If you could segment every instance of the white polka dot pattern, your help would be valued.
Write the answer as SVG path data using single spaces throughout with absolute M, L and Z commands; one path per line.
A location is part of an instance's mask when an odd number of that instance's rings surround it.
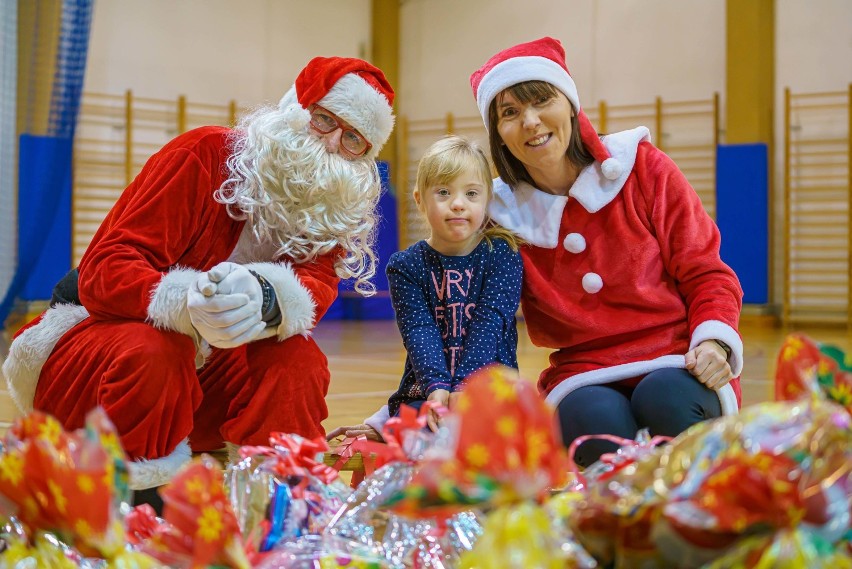
M 397 415 L 400 405 L 421 402 L 435 389 L 454 391 L 461 388 L 463 380 L 482 366 L 495 362 L 517 368 L 517 333 L 515 317 L 520 300 L 523 263 L 519 252 L 513 251 L 503 239 L 492 239 L 491 244 L 485 239 L 466 256 L 444 256 L 422 241 L 391 256 L 386 270 L 392 302 L 407 355 L 402 379 L 399 388 L 388 401 L 390 416 Z

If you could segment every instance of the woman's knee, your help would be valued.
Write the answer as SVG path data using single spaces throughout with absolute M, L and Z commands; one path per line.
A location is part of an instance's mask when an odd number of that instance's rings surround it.
M 657 370 L 645 376 L 635 389 L 631 397 L 631 406 L 640 426 L 649 428 L 652 434 L 675 436 L 690 426 L 703 420 L 721 416 L 721 406 L 717 393 L 702 384 L 685 369 L 672 368 Z
M 577 438 L 587 435 L 606 434 L 631 439 L 635 437 L 637 430 L 636 422 L 632 415 L 629 401 L 626 396 L 614 388 L 605 386 L 586 386 L 573 391 L 562 399 L 557 408 L 563 443 L 569 447 Z M 586 467 L 599 459 L 603 453 L 617 451 L 618 445 L 609 441 L 593 438 L 578 446 L 575 455 L 575 461 L 581 466 Z

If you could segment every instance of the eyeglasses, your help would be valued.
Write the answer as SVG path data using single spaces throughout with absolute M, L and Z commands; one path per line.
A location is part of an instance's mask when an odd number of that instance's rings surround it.
M 340 119 L 335 115 L 326 109 L 316 104 L 311 107 L 311 111 L 310 126 L 320 133 L 325 134 L 335 131 L 339 128 L 342 129 L 341 144 L 346 151 L 354 156 L 361 156 L 368 152 L 372 146 L 363 135 L 353 128 L 343 125 Z

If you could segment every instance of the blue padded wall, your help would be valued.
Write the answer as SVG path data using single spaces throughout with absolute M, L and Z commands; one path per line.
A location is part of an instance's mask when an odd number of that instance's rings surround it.
M 18 234 L 16 271 L 6 295 L 0 304 L 0 322 L 5 321 L 14 305 L 15 299 L 32 300 L 49 300 L 55 283 L 70 269 L 71 257 L 71 169 L 72 139 L 46 136 L 21 135 L 19 139 L 18 194 Z
M 764 304 L 768 303 L 769 252 L 768 215 L 768 171 L 767 148 L 766 144 L 742 144 L 738 145 L 720 145 L 717 149 L 716 180 L 717 184 L 717 223 L 722 236 L 721 257 L 738 275 L 744 291 L 744 304 Z
M 372 280 L 376 288 L 376 295 L 368 298 L 363 297 L 353 290 L 353 280 L 342 281 L 339 288 L 339 295 L 326 314 L 324 319 L 370 320 L 393 319 L 394 314 L 389 295 L 389 287 L 385 272 L 386 266 L 390 256 L 399 248 L 398 228 L 397 199 L 390 190 L 389 167 L 387 161 L 379 161 L 378 165 L 382 186 L 382 191 L 377 211 L 378 222 L 375 251 L 378 258 L 376 272 Z
M 28 276 L 18 296 L 25 300 L 43 300 L 50 299 L 53 287 L 70 269 L 72 252 L 71 241 L 71 162 L 72 142 L 70 138 L 60 138 L 23 135 L 20 141 L 19 184 L 19 271 L 25 260 L 32 265 Z

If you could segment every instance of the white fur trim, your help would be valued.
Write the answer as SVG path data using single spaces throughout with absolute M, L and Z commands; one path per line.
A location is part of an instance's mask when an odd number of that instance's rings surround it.
M 719 340 L 728 345 L 731 349 L 731 354 L 727 360 L 735 377 L 741 375 L 743 367 L 743 346 L 742 341 L 738 333 L 730 326 L 720 321 L 714 320 L 708 320 L 698 325 L 694 331 L 690 340 L 690 350 L 694 349 L 700 343 L 707 340 Z
M 385 424 L 390 418 L 388 405 L 384 405 L 371 416 L 364 421 L 365 424 L 371 427 L 381 434 Z
M 603 280 L 597 273 L 589 272 L 584 275 L 582 279 L 582 286 L 585 291 L 590 294 L 597 294 L 603 287 Z
M 297 334 L 308 335 L 314 324 L 316 306 L 310 291 L 304 286 L 290 264 L 286 263 L 254 263 L 245 265 L 247 269 L 255 271 L 268 280 L 275 290 L 282 317 L 282 321 L 275 331 L 279 340 L 283 340 Z
M 489 204 L 489 216 L 500 225 L 515 232 L 532 245 L 545 248 L 555 248 L 559 243 L 559 232 L 563 211 L 569 197 L 554 195 L 539 190 L 524 182 L 519 182 L 514 190 L 498 177 L 494 181 L 493 198 Z M 619 194 L 633 169 L 639 143 L 651 138 L 646 126 L 605 136 L 603 143 L 624 170 L 616 180 L 608 180 L 602 172 L 600 163 L 595 162 L 583 169 L 569 191 L 569 196 L 575 198 L 589 213 L 595 213 L 613 200 Z
M 587 386 L 605 384 L 634 377 L 643 376 L 660 369 L 675 368 L 685 369 L 685 359 L 683 355 L 668 355 L 651 360 L 622 364 L 577 374 L 558 384 L 546 397 L 547 402 L 556 407 L 563 398 L 576 389 Z
M 540 191 L 524 182 L 520 182 L 514 191 L 501 178 L 495 178 L 493 185 L 493 198 L 489 203 L 489 215 L 498 224 L 515 232 L 532 245 L 545 248 L 555 248 L 559 242 L 559 231 L 563 210 L 568 200 L 568 196 L 559 196 Z
M 623 364 L 581 373 L 572 376 L 559 384 L 547 395 L 546 400 L 549 404 L 556 408 L 565 396 L 577 389 L 592 385 L 601 385 L 635 377 L 644 376 L 656 370 L 672 368 L 685 369 L 685 357 L 681 355 L 669 355 L 650 360 Z M 716 392 L 719 399 L 723 415 L 738 414 L 738 409 L 735 394 L 731 385 L 727 384 Z
M 487 129 L 488 125 L 488 108 L 492 100 L 502 91 L 511 86 L 525 81 L 538 80 L 548 82 L 564 93 L 576 110 L 581 108 L 576 86 L 572 78 L 564 68 L 549 58 L 538 56 L 520 56 L 508 59 L 496 65 L 482 78 L 476 93 L 477 105 Z
M 33 409 L 34 395 L 42 367 L 63 335 L 90 315 L 83 306 L 60 304 L 47 310 L 39 323 L 23 332 L 11 343 L 8 356 L 2 367 L 2 373 L 5 377 L 9 392 L 15 404 L 22 413 L 30 413 Z
M 587 245 L 585 239 L 581 233 L 569 233 L 563 241 L 564 248 L 569 252 L 577 254 L 585 251 Z
M 169 483 L 185 464 L 191 460 L 191 449 L 186 439 L 179 443 L 172 453 L 164 457 L 150 460 L 140 459 L 128 463 L 130 478 L 128 486 L 133 490 L 142 490 L 157 487 Z
M 367 156 L 372 158 L 376 156 L 387 141 L 393 129 L 394 119 L 393 110 L 386 97 L 378 91 L 357 74 L 350 73 L 341 77 L 323 98 L 319 101 L 319 105 L 331 111 L 357 129 L 373 145 Z
M 619 162 L 614 158 L 610 157 L 602 162 L 601 169 L 604 177 L 610 180 L 615 180 L 619 178 L 623 172 L 623 168 L 620 162 Z
M 148 320 L 155 328 L 175 331 L 196 338 L 196 332 L 192 325 L 187 308 L 187 293 L 193 283 L 197 280 L 201 273 L 195 270 L 176 267 L 165 274 L 152 291 L 150 304 L 147 311 Z
M 719 398 L 723 415 L 735 415 L 739 413 L 739 407 L 737 403 L 736 395 L 730 383 L 728 383 L 716 391 L 718 398 Z
M 642 126 L 630 130 L 616 133 L 604 137 L 603 142 L 612 157 L 621 169 L 620 175 L 615 179 L 608 179 L 603 172 L 601 163 L 595 162 L 583 169 L 569 191 L 569 196 L 578 200 L 585 209 L 591 213 L 595 213 L 611 202 L 619 194 L 631 173 L 635 163 L 638 146 L 641 141 L 650 140 L 650 133 L 646 127 Z

